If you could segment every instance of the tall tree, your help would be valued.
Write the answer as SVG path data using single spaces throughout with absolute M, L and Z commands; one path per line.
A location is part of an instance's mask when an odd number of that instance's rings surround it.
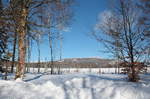
M 66 18 L 66 21 L 67 21 L 69 17 L 65 17 L 69 14 L 70 3 L 72 0 L 34 0 L 11 0 L 10 3 L 10 7 L 11 11 L 10 12 L 12 16 L 11 16 L 14 21 L 13 23 L 15 23 L 15 29 L 17 34 L 18 42 L 18 63 L 16 75 L 15 79 L 19 78 L 23 78 L 24 71 L 25 67 L 26 46 L 27 41 L 27 37 L 29 37 L 33 39 L 35 39 L 35 35 L 40 31 L 41 33 L 41 28 L 50 28 L 58 25 L 59 24 L 55 24 L 59 18 L 59 20 Z M 49 25 L 49 23 L 47 23 L 47 19 L 49 18 L 45 12 L 51 12 L 49 13 L 51 17 L 56 16 L 54 20 L 51 23 L 54 25 Z M 65 21 L 60 21 L 59 25 L 60 24 L 64 24 L 65 22 Z M 41 20 L 42 18 L 42 21 L 39 21 L 39 19 Z M 48 36 L 48 33 L 44 33 L 47 34 Z M 64 13 L 64 12 L 68 12 L 66 13 Z M 62 15 L 62 11 L 63 13 Z M 51 13 L 52 12 L 54 13 Z
M 17 24 L 16 31 L 18 35 L 18 56 L 19 54 L 18 59 L 18 63 L 19 65 L 17 66 L 16 77 L 15 76 L 16 80 L 18 78 L 23 78 L 25 66 L 25 50 L 26 52 L 25 44 L 26 32 L 27 26 L 26 28 L 27 22 L 27 18 L 29 10 L 29 3 L 32 1 L 28 0 L 21 0 L 23 1 L 19 0 L 15 0 L 15 1 L 13 0 L 14 8 L 13 12 L 14 10 L 18 16 L 14 16 L 18 19 L 15 20 Z
M 129 80 L 134 82 L 137 81 L 138 81 L 139 77 L 138 75 L 139 71 L 136 66 L 135 63 L 140 61 L 141 63 L 142 59 L 142 56 L 144 56 L 148 43 L 146 43 L 146 39 L 143 38 L 145 38 L 143 35 L 144 30 L 143 29 L 138 23 L 139 16 L 140 16 L 138 12 L 137 7 L 135 4 L 134 0 L 119 0 L 119 2 L 117 4 L 117 10 L 114 6 L 113 12 L 112 10 L 103 12 L 100 17 L 100 19 L 99 23 L 97 23 L 95 30 L 93 33 L 93 35 L 98 41 L 103 42 L 103 43 L 109 51 L 110 52 L 117 56 L 119 59 L 129 64 L 125 65 L 130 68 L 128 74 Z M 117 51 L 117 55 L 116 53 Z
M 17 41 L 17 33 L 16 30 L 13 36 L 14 40 L 13 38 L 13 51 L 12 62 L 11 69 L 11 73 L 13 73 L 14 69 L 15 62 L 16 54 Z

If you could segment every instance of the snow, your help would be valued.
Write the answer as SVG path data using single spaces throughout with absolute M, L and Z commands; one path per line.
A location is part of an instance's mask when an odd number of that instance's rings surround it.
M 31 73 L 27 73 L 23 81 L 19 79 L 15 80 L 11 78 L 15 76 L 13 75 L 9 75 L 9 79 L 8 81 L 0 80 L 0 99 L 149 99 L 150 95 L 150 76 L 149 74 L 145 75 L 140 75 L 142 79 L 141 80 L 140 82 L 136 83 L 128 82 L 126 79 L 127 76 L 122 74 L 79 74 L 55 75 L 51 75 L 43 73 L 37 74 Z
M 99 74 L 114 74 L 119 72 L 120 74 L 121 72 L 121 70 L 122 68 L 117 69 L 119 68 L 60 68 L 60 74 L 69 74 L 80 73 L 85 74 L 89 73 L 93 73 L 96 74 L 94 73 Z M 49 68 L 40 68 L 40 72 L 42 73 L 49 72 L 50 74 L 51 69 Z M 29 68 L 29 72 L 32 73 L 38 73 L 38 68 Z M 57 75 L 58 71 L 58 68 L 54 68 L 54 71 Z M 147 73 L 150 73 L 150 67 L 147 67 Z
M 97 73 L 98 74 L 102 73 L 105 74 L 103 73 L 109 74 L 107 73 L 112 74 L 118 71 L 118 69 L 114 68 L 60 68 L 60 73 L 63 74 L 68 74 L 81 73 L 86 74 L 90 72 L 91 73 Z M 44 69 L 46 68 L 40 68 L 40 72 L 43 73 L 50 71 L 52 70 L 49 68 Z M 29 71 L 33 73 L 38 73 L 38 69 L 36 68 L 30 68 L 30 70 Z M 54 72 L 58 73 L 56 72 L 58 72 L 58 68 L 54 68 Z M 119 68 L 119 70 L 120 72 L 122 68 Z M 150 67 L 149 69 L 149 74 L 150 72 Z
M 60 68 L 60 73 L 63 74 L 69 74 L 80 73 L 85 74 L 89 73 L 104 74 L 113 74 L 118 72 L 118 70 L 121 74 L 121 70 L 122 68 L 117 69 L 119 68 Z M 40 68 L 40 72 L 44 73 L 50 71 L 52 70 L 49 68 L 44 69 L 46 68 Z M 33 73 L 37 73 L 38 71 L 38 69 L 36 68 L 30 68 L 30 70 L 29 71 Z M 57 73 L 58 72 L 58 68 L 54 68 L 54 72 Z M 147 70 L 148 73 L 150 73 L 150 67 L 148 67 Z

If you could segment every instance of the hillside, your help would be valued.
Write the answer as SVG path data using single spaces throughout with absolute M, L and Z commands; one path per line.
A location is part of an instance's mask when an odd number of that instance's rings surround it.
M 94 58 L 66 58 L 68 59 L 64 59 L 60 61 L 54 61 L 54 67 L 70 68 L 90 68 L 88 67 L 92 68 L 107 67 L 113 67 L 115 62 L 115 60 L 109 59 Z M 51 62 L 41 62 L 40 65 L 41 67 L 45 67 L 46 65 L 50 66 L 51 64 Z M 36 62 L 32 63 L 29 63 L 30 66 L 35 67 L 36 67 L 38 63 Z

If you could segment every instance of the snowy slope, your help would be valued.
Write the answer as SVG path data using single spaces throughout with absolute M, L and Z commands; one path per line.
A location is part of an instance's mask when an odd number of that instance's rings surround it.
M 139 83 L 135 83 L 127 82 L 125 79 L 126 75 L 106 74 L 99 75 L 93 74 L 84 74 L 56 75 L 36 74 L 27 74 L 24 80 L 25 81 L 18 80 L 14 81 L 12 80 L 8 81 L 0 80 L 0 99 L 150 99 L 150 75 L 141 75 L 145 79 L 142 79 Z

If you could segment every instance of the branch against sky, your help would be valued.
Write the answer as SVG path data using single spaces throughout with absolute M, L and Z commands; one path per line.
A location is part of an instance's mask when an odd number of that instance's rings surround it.
M 5 3 L 9 4 L 4 8 L 6 8 L 7 16 L 4 20 L 4 21 L 10 23 L 7 25 L 7 29 L 9 26 L 9 32 L 11 35 L 16 33 L 17 35 L 17 43 L 16 43 L 18 47 L 18 63 L 16 75 L 15 79 L 20 78 L 22 78 L 24 74 L 25 64 L 26 55 L 27 43 L 30 37 L 30 40 L 39 40 L 39 38 L 44 38 L 42 37 L 45 33 L 45 35 L 48 35 L 47 30 L 52 30 L 52 28 L 56 30 L 58 29 L 57 26 L 58 24 L 61 25 L 62 29 L 68 25 L 70 21 L 69 21 L 71 18 L 71 6 L 72 0 L 29 0 L 11 0 L 6 2 Z M 48 13 L 50 16 L 50 17 L 47 15 Z M 49 19 L 47 18 L 50 18 L 50 21 L 48 21 Z M 14 46 L 15 45 L 10 45 L 10 46 Z M 13 35 L 12 38 L 14 37 Z
M 94 28 L 94 31 L 92 35 L 101 43 L 103 43 L 105 46 L 109 51 L 111 53 L 116 57 L 122 60 L 123 61 L 131 63 L 130 65 L 131 67 L 131 74 L 129 77 L 129 78 L 131 81 L 135 81 L 139 78 L 137 78 L 134 64 L 136 62 L 142 62 L 143 60 L 143 56 L 147 55 L 146 54 L 145 52 L 147 51 L 148 47 L 149 44 L 146 42 L 147 40 L 143 34 L 143 32 L 145 32 L 143 27 L 139 26 L 138 21 L 138 20 L 140 16 L 138 9 L 134 0 L 129 0 L 123 1 L 125 0 L 119 0 L 117 8 L 114 7 L 113 10 L 107 11 L 102 12 L 98 18 L 100 19 Z

